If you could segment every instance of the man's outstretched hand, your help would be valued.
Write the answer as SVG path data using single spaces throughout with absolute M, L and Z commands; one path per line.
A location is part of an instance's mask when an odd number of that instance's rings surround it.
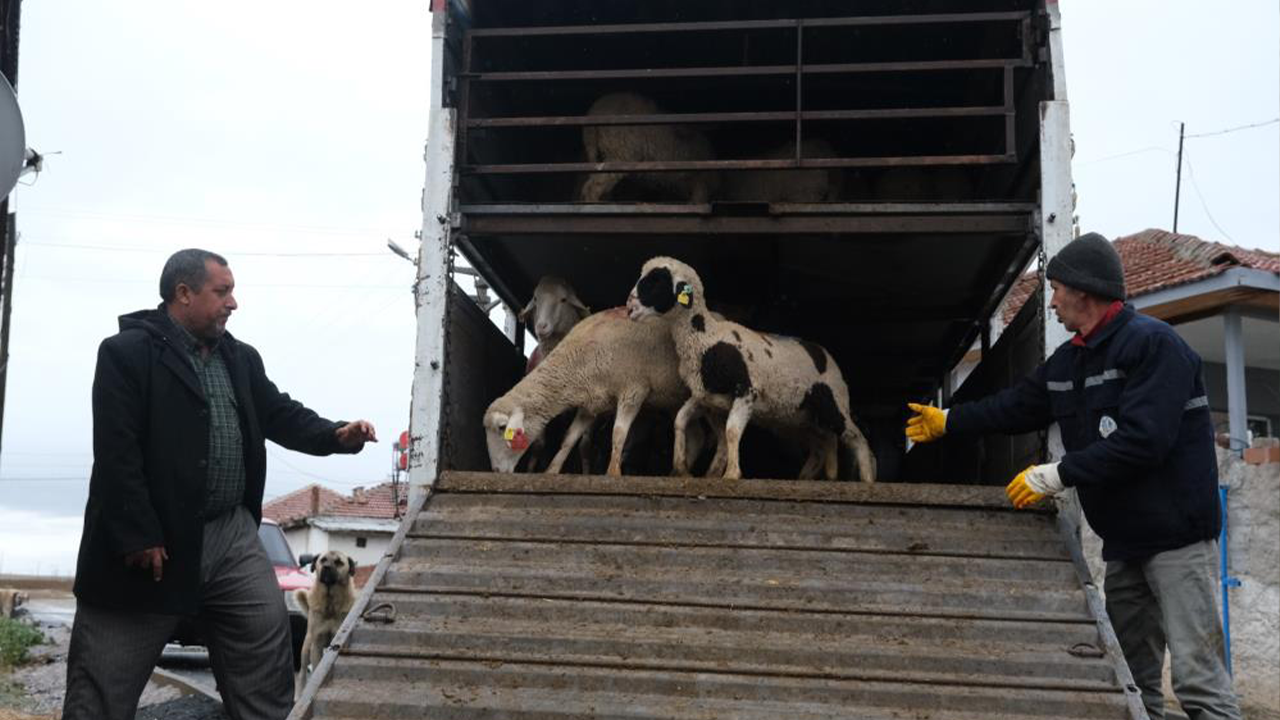
M 362 449 L 365 442 L 377 442 L 376 432 L 372 424 L 364 420 L 356 420 L 336 429 L 336 436 L 340 445 L 347 449 Z
M 127 554 L 124 558 L 125 565 L 131 568 L 150 569 L 155 582 L 161 581 L 163 574 L 163 566 L 168 557 L 166 549 L 162 546 L 144 549 Z

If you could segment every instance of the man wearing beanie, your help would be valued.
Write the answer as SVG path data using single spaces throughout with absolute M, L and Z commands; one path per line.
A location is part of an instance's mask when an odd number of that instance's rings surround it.
M 1123 264 L 1109 241 L 1093 232 L 1071 242 L 1050 260 L 1045 272 L 1053 291 L 1050 303 L 1062 324 L 1076 335 L 1024 380 L 994 396 L 946 410 L 912 404 L 906 432 L 914 442 L 930 442 L 946 434 L 1027 433 L 1058 422 L 1066 452 L 1059 462 L 1031 466 L 1014 478 L 1005 491 L 1016 508 L 1025 508 L 1071 487 L 1076 488 L 1087 520 L 1104 542 L 1106 607 L 1148 712 L 1154 720 L 1164 719 L 1161 674 L 1166 648 L 1171 655 L 1173 691 L 1192 720 L 1240 719 L 1241 715 L 1223 658 L 1224 639 L 1216 608 L 1218 537 L 1221 527 L 1216 453 L 1199 357 L 1166 323 L 1137 313 L 1125 300 Z

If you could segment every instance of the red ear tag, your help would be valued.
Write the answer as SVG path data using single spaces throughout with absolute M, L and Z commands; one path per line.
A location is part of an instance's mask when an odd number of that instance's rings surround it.
M 522 429 L 517 429 L 513 431 L 509 428 L 505 434 L 510 448 L 517 451 L 526 450 L 529 446 L 529 442 L 527 437 Z

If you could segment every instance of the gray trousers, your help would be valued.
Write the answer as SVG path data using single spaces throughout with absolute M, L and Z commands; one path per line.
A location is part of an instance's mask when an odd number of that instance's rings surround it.
M 1219 590 L 1217 541 L 1207 540 L 1134 562 L 1107 562 L 1105 586 L 1107 610 L 1151 720 L 1161 720 L 1165 717 L 1162 689 L 1162 671 L 1166 648 L 1170 654 L 1173 691 L 1191 720 L 1240 720 L 1241 715 L 1224 659 L 1224 639 L 1215 599 Z
M 287 611 L 273 569 L 258 538 L 256 526 L 249 511 L 242 507 L 205 523 L 201 564 L 201 603 L 199 616 L 225 711 L 234 720 L 281 720 L 290 712 L 293 695 L 291 643 Z M 180 620 L 180 616 L 121 612 L 78 602 L 68 657 L 67 686 L 62 718 L 66 720 L 134 720 L 139 698 L 163 649 Z

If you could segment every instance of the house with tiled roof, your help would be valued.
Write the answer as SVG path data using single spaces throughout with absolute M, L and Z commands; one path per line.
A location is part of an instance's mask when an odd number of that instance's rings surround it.
M 1190 235 L 1150 229 L 1113 241 L 1124 265 L 1128 300 L 1139 311 L 1170 323 L 1203 359 L 1206 387 L 1218 432 L 1227 434 L 1236 449 L 1247 447 L 1250 435 L 1275 437 L 1280 431 L 1280 255 L 1207 241 Z M 1007 326 L 1039 285 L 1035 272 L 1022 276 L 1007 295 L 998 317 Z
M 330 550 L 340 550 L 357 562 L 357 582 L 361 583 L 386 550 L 404 512 L 408 498 L 407 487 L 402 483 L 385 483 L 368 488 L 355 487 L 350 496 L 313 484 L 264 503 L 262 515 L 279 523 L 295 555 L 318 555 Z

